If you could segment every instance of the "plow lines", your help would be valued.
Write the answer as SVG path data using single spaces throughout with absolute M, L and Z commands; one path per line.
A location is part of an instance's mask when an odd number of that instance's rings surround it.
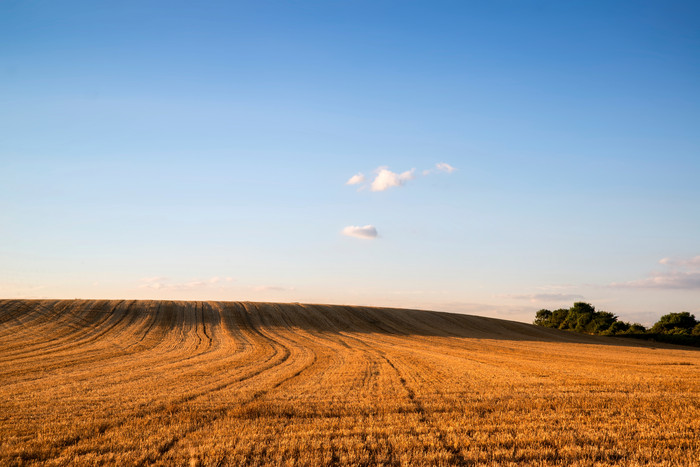
M 692 349 L 575 334 L 489 318 L 422 311 L 340 306 L 235 302 L 196 302 L 105 300 L 0 300 L 0 465 L 153 465 L 327 464 L 392 465 L 562 465 L 628 464 L 696 465 L 700 463 L 700 351 Z

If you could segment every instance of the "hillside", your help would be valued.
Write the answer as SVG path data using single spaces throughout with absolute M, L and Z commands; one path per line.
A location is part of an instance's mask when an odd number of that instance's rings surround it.
M 272 464 L 499 464 L 519 463 L 564 464 L 659 463 L 687 465 L 700 461 L 700 352 L 696 349 L 577 334 L 485 317 L 412 310 L 322 305 L 233 302 L 193 302 L 106 300 L 0 300 L 0 465 L 44 464 L 207 465 Z

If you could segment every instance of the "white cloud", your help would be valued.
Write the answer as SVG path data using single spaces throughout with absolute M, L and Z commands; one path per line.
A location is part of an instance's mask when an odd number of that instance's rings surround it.
M 440 171 L 450 173 L 454 172 L 457 169 L 449 164 L 444 162 L 436 163 L 436 167 L 438 171 Z
M 449 302 L 435 303 L 434 305 L 427 307 L 428 309 L 480 316 L 486 316 L 510 320 L 515 320 L 526 323 L 531 323 L 534 315 L 534 312 L 530 305 L 516 306 L 498 305 L 457 301 Z
M 169 281 L 168 277 L 156 276 L 151 277 L 145 277 L 140 279 L 141 284 L 138 288 L 149 288 L 158 290 L 164 288 Z
M 700 268 L 700 255 L 692 258 L 686 259 L 680 259 L 664 258 L 659 261 L 659 263 L 664 265 L 681 267 L 694 268 Z
M 352 176 L 346 183 L 346 185 L 356 185 L 361 184 L 365 182 L 365 176 L 361 172 Z
M 268 285 L 259 285 L 261 286 L 256 286 L 252 287 L 252 290 L 258 292 L 268 292 L 273 291 L 271 292 L 288 291 L 294 291 L 295 289 L 296 288 L 292 287 L 272 286 Z
M 362 227 L 356 226 L 348 226 L 344 228 L 342 232 L 344 235 L 362 239 L 373 239 L 377 237 L 377 231 L 375 227 L 371 225 L 367 225 Z
M 700 256 L 696 256 L 688 259 L 679 259 L 663 258 L 658 262 L 667 267 L 667 271 L 658 271 L 651 274 L 648 278 L 630 281 L 612 283 L 610 287 L 625 288 L 638 288 L 671 289 L 700 290 Z
M 408 181 L 415 179 L 416 175 L 416 168 L 400 173 L 393 172 L 386 166 L 381 166 L 374 170 L 375 178 L 368 184 L 372 192 L 384 191 L 390 188 L 402 186 Z M 426 176 L 438 172 L 452 173 L 458 169 L 445 162 L 439 162 L 432 168 L 421 171 L 422 175 Z M 363 173 L 359 172 L 348 179 L 345 185 L 361 185 L 359 191 L 367 187 L 367 179 Z
M 223 278 L 223 279 L 217 276 L 204 280 L 195 280 L 183 282 L 175 282 L 166 277 L 158 276 L 153 277 L 147 277 L 140 279 L 141 284 L 138 288 L 147 288 L 157 290 L 171 290 L 175 291 L 188 290 L 194 290 L 210 288 L 216 286 L 221 287 L 223 286 L 222 282 L 232 282 L 233 278 L 229 277 Z
M 612 283 L 610 286 L 620 288 L 644 288 L 667 289 L 675 289 L 700 290 L 700 271 L 685 272 L 679 271 L 673 271 L 669 272 L 661 272 L 652 274 L 651 277 L 644 279 L 619 283 Z
M 566 302 L 579 300 L 583 300 L 585 298 L 581 295 L 576 294 L 554 293 L 541 293 L 537 294 L 509 295 L 505 297 L 516 299 L 528 300 L 532 303 L 545 302 Z
M 400 174 L 392 172 L 386 167 L 380 167 L 374 172 L 377 174 L 371 185 L 371 191 L 383 191 L 389 188 L 403 185 L 408 181 L 412 180 L 416 177 L 414 176 L 415 168 Z
M 39 295 L 38 292 L 47 288 L 46 286 L 32 284 L 16 281 L 11 281 L 7 282 L 0 282 L 0 296 L 4 296 L 6 299 L 10 297 L 19 299 L 24 298 L 46 298 L 42 295 Z
M 437 172 L 444 172 L 449 174 L 457 170 L 457 169 L 449 164 L 444 162 L 436 163 L 434 168 L 427 169 L 422 171 L 422 175 L 427 176 Z

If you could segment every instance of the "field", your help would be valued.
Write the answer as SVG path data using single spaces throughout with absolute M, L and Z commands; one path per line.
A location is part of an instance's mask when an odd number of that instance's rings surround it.
M 339 464 L 372 465 L 513 465 L 525 463 L 540 465 L 700 465 L 700 351 L 696 349 L 577 334 L 482 317 L 423 311 L 320 305 L 227 302 L 0 300 L 0 465 L 153 465 L 228 465 L 251 464 L 300 465 Z

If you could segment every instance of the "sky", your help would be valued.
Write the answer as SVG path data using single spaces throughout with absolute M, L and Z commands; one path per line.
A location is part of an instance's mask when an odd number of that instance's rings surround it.
M 0 12 L 0 298 L 127 298 L 301 302 L 405 307 L 464 313 L 530 322 L 539 308 L 557 309 L 584 300 L 625 320 L 651 324 L 665 313 L 687 311 L 700 315 L 700 4 L 693 1 L 361 1 L 74 1 L 4 0 Z

